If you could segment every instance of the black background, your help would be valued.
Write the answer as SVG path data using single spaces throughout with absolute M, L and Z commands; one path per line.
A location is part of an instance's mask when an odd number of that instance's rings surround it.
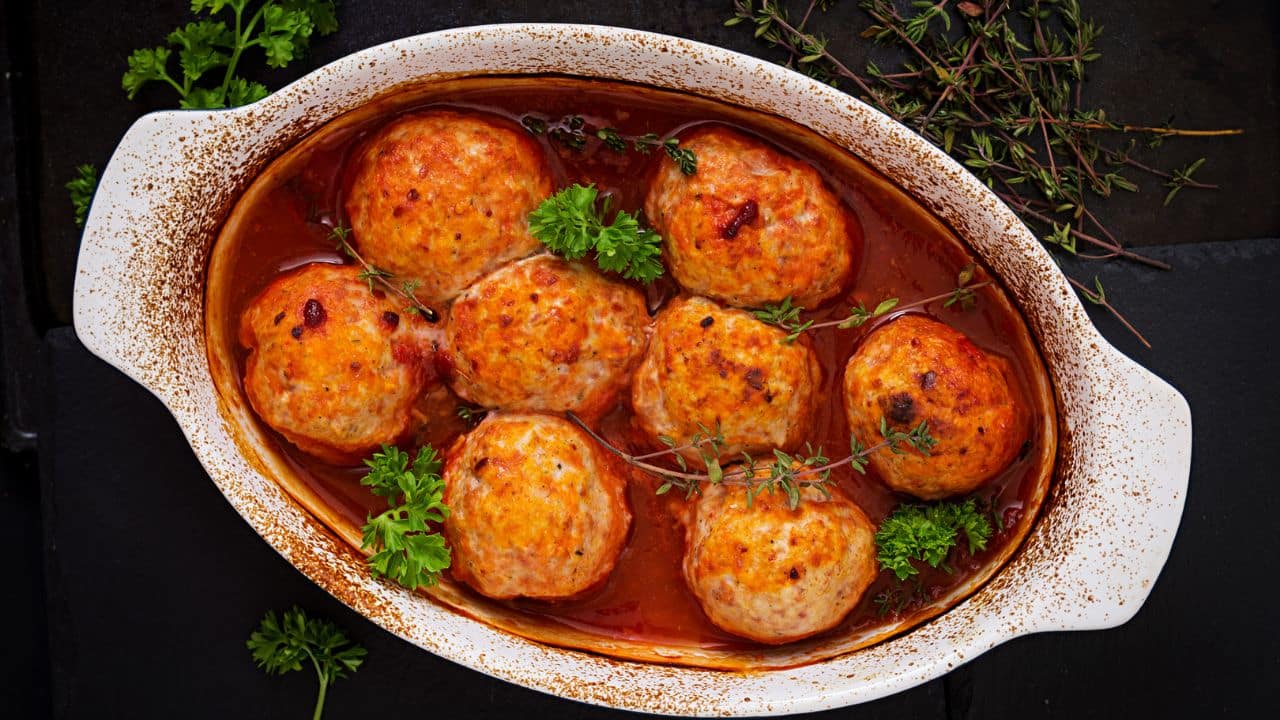
M 35 449 L 0 453 L 0 536 L 9 555 L 0 597 L 6 631 L 0 678 L 0 716 L 307 717 L 315 687 L 305 674 L 267 679 L 249 660 L 242 642 L 264 612 L 296 604 L 337 621 L 371 651 L 366 667 L 331 691 L 328 717 L 405 713 L 490 717 L 606 717 L 614 713 L 517 689 L 425 654 L 373 626 L 307 582 L 238 519 L 201 470 L 171 418 L 146 392 L 86 353 L 66 328 L 78 235 L 63 185 L 82 161 L 103 165 L 122 133 L 140 113 L 174 103 L 165 92 L 150 92 L 129 103 L 118 87 L 124 59 L 133 48 L 153 45 L 188 17 L 188 2 L 16 2 L 3 6 L 5 89 L 0 109 L 0 279 L 7 447 Z M 1274 407 L 1280 393 L 1272 344 L 1280 327 L 1270 286 L 1280 267 L 1280 241 L 1257 239 L 1280 236 L 1280 126 L 1277 111 L 1280 2 L 1105 2 L 1085 0 L 1086 13 L 1107 27 L 1085 96 L 1115 118 L 1158 125 L 1170 118 L 1183 127 L 1244 127 L 1239 139 L 1173 141 L 1158 156 L 1165 167 L 1208 155 L 1201 179 L 1223 184 L 1222 192 L 1183 192 L 1171 208 L 1160 209 L 1158 184 L 1144 185 L 1139 197 L 1110 206 L 1106 216 L 1123 239 L 1176 266 L 1167 273 L 1114 263 L 1074 269 L 1100 275 L 1109 292 L 1156 346 L 1145 351 L 1110 318 L 1093 313 L 1102 331 L 1126 352 L 1182 390 L 1193 408 L 1195 443 L 1188 506 L 1168 565 L 1139 616 L 1119 630 L 1031 636 L 997 648 L 943 679 L 876 703 L 830 714 L 851 717 L 1183 717 L 1264 712 L 1280 680 L 1280 630 L 1266 589 L 1277 573 L 1275 463 L 1270 459 L 1280 428 Z M 311 56 L 285 70 L 245 69 L 274 88 L 325 62 L 378 42 L 446 27 L 520 20 L 595 22 L 668 32 L 771 58 L 742 28 L 723 28 L 730 2 L 411 2 L 342 2 L 339 33 L 315 41 Z M 820 26 L 833 37 L 832 50 L 858 66 L 868 46 L 855 35 L 867 23 L 851 2 L 841 3 Z

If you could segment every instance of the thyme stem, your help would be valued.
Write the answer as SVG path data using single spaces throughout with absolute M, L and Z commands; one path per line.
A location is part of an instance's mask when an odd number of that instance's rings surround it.
M 439 320 L 439 313 L 417 298 L 412 282 L 397 286 L 390 281 L 392 275 L 365 260 L 348 240 L 350 229 L 340 225 L 333 228 L 330 238 L 335 241 L 337 248 L 360 265 L 363 271 L 361 276 L 372 284 L 377 284 L 389 292 L 399 296 L 410 303 L 409 308 L 428 322 L 434 323 Z

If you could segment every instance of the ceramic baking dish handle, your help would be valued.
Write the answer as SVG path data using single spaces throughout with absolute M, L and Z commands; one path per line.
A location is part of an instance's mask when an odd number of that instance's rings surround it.
M 1099 629 L 1116 626 L 1132 618 L 1147 598 L 1170 552 L 1185 503 L 1191 462 L 1191 414 L 1187 402 L 1177 390 L 1106 343 L 1090 326 L 1092 361 L 1068 397 L 1087 398 L 1088 420 L 1068 429 L 1061 453 L 1059 477 L 1071 477 L 1055 486 L 1040 525 L 1011 569 L 1030 574 L 1019 583 L 1028 612 L 1022 631 Z
M 129 129 L 102 174 L 83 233 L 74 287 L 73 314 L 76 333 L 87 348 L 152 391 L 173 408 L 175 401 L 173 375 L 206 363 L 200 302 L 173 302 L 176 297 L 202 297 L 202 282 L 208 250 L 234 184 L 235 163 L 244 159 L 243 153 L 230 152 L 226 158 L 213 158 L 201 152 L 211 134 L 221 132 L 225 117 L 235 112 L 171 111 L 143 116 Z

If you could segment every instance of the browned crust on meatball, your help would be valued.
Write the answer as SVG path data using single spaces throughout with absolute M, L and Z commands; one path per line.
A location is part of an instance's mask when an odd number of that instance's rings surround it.
M 665 261 L 675 279 L 689 292 L 710 297 L 738 307 L 756 307 L 779 302 L 790 295 L 798 305 L 812 307 L 838 294 L 852 274 L 854 238 L 861 235 L 857 221 L 810 165 L 781 153 L 761 141 L 716 125 L 682 135 L 680 145 L 698 155 L 697 173 L 686 177 L 674 163 L 662 163 L 645 199 L 645 214 L 665 239 Z
M 583 431 L 562 418 L 546 415 L 493 413 L 450 449 L 444 471 L 445 501 L 451 512 L 443 527 L 453 553 L 451 574 L 487 597 L 501 599 L 524 597 L 545 600 L 563 600 L 586 593 L 608 578 L 624 546 L 632 518 L 625 495 L 626 479 L 613 459 Z
M 278 277 L 249 304 L 240 319 L 239 342 L 250 351 L 245 361 L 244 390 L 258 417 L 302 450 L 332 463 L 351 463 L 384 443 L 394 442 L 410 426 L 413 403 L 432 378 L 429 347 L 414 318 L 401 316 L 396 306 L 384 297 L 371 293 L 355 267 L 315 263 Z
M 724 308 L 702 297 L 676 299 L 659 314 L 651 341 L 632 383 L 632 403 L 637 423 L 652 437 L 666 436 L 682 442 L 707 429 L 720 428 L 725 440 L 722 455 L 796 448 L 809 434 L 814 418 L 815 394 L 822 378 L 815 354 L 804 342 L 785 344 L 786 332 L 761 322 L 745 311 Z M 696 451 L 687 456 L 697 460 Z
M 528 214 L 552 192 L 552 177 L 541 147 L 523 130 L 498 116 L 436 110 L 397 118 L 367 141 L 354 160 L 355 170 L 345 206 L 358 247 L 367 260 L 405 280 L 419 281 L 418 297 L 437 304 L 453 298 L 468 285 L 507 262 L 534 253 L 541 245 L 528 231 Z
M 960 332 L 926 316 L 914 314 L 900 317 L 874 330 L 845 365 L 844 401 L 851 432 L 868 443 L 880 436 L 880 418 L 885 418 L 889 427 L 907 432 L 924 420 L 937 443 L 927 456 L 906 446 L 901 454 L 880 451 L 871 455 L 870 462 L 890 488 L 928 500 L 972 492 L 1009 466 L 1027 439 L 1026 410 L 1006 360 L 985 353 Z
M 761 492 L 750 504 L 744 487 L 719 485 L 706 488 L 696 504 L 693 522 L 688 526 L 683 570 L 687 583 L 710 620 L 725 631 L 763 643 L 780 645 L 833 629 L 855 607 L 876 576 L 874 527 L 859 507 L 836 489 L 828 499 L 816 488 L 803 488 L 800 505 L 791 510 L 784 492 Z
M 463 398 L 486 407 L 509 410 L 570 411 L 589 417 L 605 412 L 631 382 L 631 375 L 645 347 L 650 324 L 643 295 L 632 287 L 605 278 L 584 265 L 548 255 L 540 255 L 506 266 L 467 289 L 453 304 L 446 329 L 446 347 L 451 387 Z

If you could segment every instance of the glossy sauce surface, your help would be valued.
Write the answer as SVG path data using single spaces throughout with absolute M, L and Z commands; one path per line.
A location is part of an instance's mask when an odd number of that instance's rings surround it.
M 974 259 L 944 226 L 856 159 L 788 123 L 739 111 L 718 113 L 714 103 L 684 101 L 680 95 L 622 85 L 564 78 L 492 79 L 455 83 L 444 97 L 427 90 L 390 97 L 364 120 L 346 127 L 320 129 L 288 163 L 274 165 L 257 182 L 270 184 L 243 213 L 236 233 L 224 233 L 219 243 L 233 243 L 227 320 L 234 324 L 249 301 L 279 274 L 309 262 L 344 262 L 328 237 L 333 226 L 342 222 L 342 200 L 350 180 L 349 160 L 363 139 L 402 112 L 437 107 L 494 113 L 515 122 L 529 113 L 551 120 L 578 114 L 592 127 L 611 126 L 633 136 L 651 132 L 664 136 L 699 122 L 721 122 L 755 135 L 814 165 L 857 218 L 854 279 L 843 295 L 804 317 L 819 321 L 841 317 L 859 300 L 869 307 L 894 296 L 904 304 L 953 289 L 957 273 Z M 979 291 L 976 307 L 962 313 L 932 305 L 929 313 L 966 334 L 982 349 L 1009 359 L 1020 387 L 1015 390 L 1031 411 L 1027 446 L 1011 467 L 975 493 L 990 505 L 1001 526 L 985 551 L 972 556 L 960 548 L 953 554 L 951 571 L 924 569 L 917 583 L 901 584 L 883 572 L 838 630 L 864 632 L 940 611 L 935 602 L 1007 554 L 1016 526 L 1025 529 L 1049 472 L 1043 425 L 1054 420 L 1035 410 L 1053 399 L 1031 398 L 1031 388 L 1045 387 L 1042 364 L 1027 347 L 1025 323 L 991 287 Z M 655 479 L 634 472 L 629 495 L 635 520 L 628 544 L 607 583 L 583 598 L 556 604 L 516 601 L 506 604 L 522 612 L 609 638 L 708 648 L 746 649 L 754 646 L 713 627 L 685 586 L 680 567 L 684 542 L 678 498 L 655 496 Z M 582 151 L 571 150 L 539 136 L 556 176 L 556 187 L 588 182 L 615 196 L 615 208 L 639 211 L 655 164 L 668 161 L 662 154 L 615 153 L 592 139 Z M 859 329 L 810 332 L 823 372 L 813 443 L 835 460 L 848 452 L 848 431 L 839 389 L 844 364 L 873 325 Z M 273 434 L 301 479 L 328 505 L 356 528 L 386 505 L 358 484 L 363 469 L 331 466 L 303 454 Z M 445 449 L 466 427 L 455 413 L 459 398 L 440 388 L 418 403 L 426 422 L 404 444 L 428 442 Z M 842 467 L 834 477 L 876 524 L 907 498 L 887 490 L 870 467 L 865 477 Z M 600 424 L 600 431 L 619 447 L 648 447 L 630 422 L 631 411 L 624 399 Z M 645 289 L 653 311 L 680 290 L 668 278 Z

